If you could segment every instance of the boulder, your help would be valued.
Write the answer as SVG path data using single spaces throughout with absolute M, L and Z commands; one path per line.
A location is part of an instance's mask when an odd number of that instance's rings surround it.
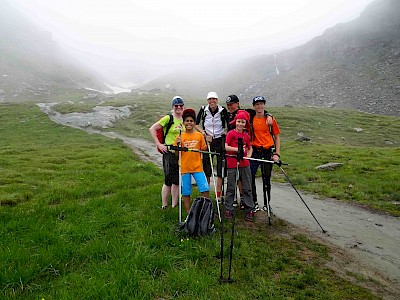
M 316 169 L 321 170 L 329 170 L 331 171 L 338 167 L 342 166 L 344 164 L 342 163 L 327 163 L 316 167 Z

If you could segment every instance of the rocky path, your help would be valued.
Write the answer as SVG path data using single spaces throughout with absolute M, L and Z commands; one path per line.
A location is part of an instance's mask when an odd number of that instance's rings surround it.
M 308 206 L 327 233 L 323 232 L 293 188 L 288 184 L 275 184 L 272 189 L 272 200 L 271 204 L 273 209 L 272 226 L 275 218 L 281 218 L 320 241 L 328 244 L 336 248 L 341 260 L 347 260 L 347 264 L 341 264 L 337 269 L 343 273 L 356 271 L 378 282 L 385 287 L 381 295 L 385 299 L 400 299 L 400 219 L 382 214 L 378 214 L 367 209 L 332 199 L 321 199 L 314 195 L 300 193 Z M 53 111 L 50 104 L 39 104 L 40 108 L 55 122 L 81 129 L 91 133 L 102 134 L 111 138 L 121 139 L 124 143 L 130 146 L 143 160 L 161 165 L 161 155 L 157 152 L 153 143 L 142 139 L 130 138 L 111 132 L 104 132 L 100 130 L 94 130 L 89 126 L 81 126 L 73 121 L 76 117 L 76 112 L 69 118 L 69 114 L 63 115 Z M 256 213 L 256 221 L 267 221 L 267 214 L 262 211 Z M 257 184 L 259 199 L 263 198 L 261 180 Z M 289 167 L 285 167 L 286 175 L 291 176 Z M 103 114 L 106 119 L 111 114 Z

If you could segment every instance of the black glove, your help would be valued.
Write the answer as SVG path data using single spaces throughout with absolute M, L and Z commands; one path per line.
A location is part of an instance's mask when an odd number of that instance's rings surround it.
M 170 150 L 181 151 L 187 152 L 188 150 L 188 148 L 186 147 L 182 147 L 171 145 L 167 145 Z
M 237 159 L 238 161 L 243 160 L 244 156 L 243 140 L 242 138 L 238 138 L 238 146 Z

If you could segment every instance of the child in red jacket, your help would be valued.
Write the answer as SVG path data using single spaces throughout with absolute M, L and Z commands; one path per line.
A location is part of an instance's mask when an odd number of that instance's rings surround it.
M 237 188 L 237 180 L 241 179 L 242 185 L 242 196 L 241 200 L 244 205 L 246 214 L 245 219 L 252 222 L 254 219 L 254 211 L 255 207 L 252 196 L 251 173 L 249 160 L 243 158 L 252 156 L 252 147 L 250 141 L 250 137 L 247 132 L 250 130 L 250 117 L 249 113 L 243 110 L 239 110 L 234 119 L 230 124 L 236 126 L 234 130 L 229 131 L 226 137 L 225 147 L 227 155 L 227 189 L 225 205 L 227 218 L 231 218 L 234 213 L 234 209 L 233 204 L 235 195 L 235 191 Z M 238 149 L 239 145 L 244 149 Z

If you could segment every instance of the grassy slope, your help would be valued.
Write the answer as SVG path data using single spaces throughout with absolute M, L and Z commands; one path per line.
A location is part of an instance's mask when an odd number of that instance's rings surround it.
M 105 299 L 189 299 L 322 299 L 376 299 L 370 292 L 340 277 L 333 271 L 325 267 L 325 263 L 331 260 L 329 249 L 299 234 L 294 233 L 283 223 L 276 223 L 273 228 L 263 224 L 248 226 L 239 219 L 236 231 L 232 277 L 237 281 L 233 285 L 218 284 L 219 272 L 219 236 L 187 240 L 175 230 L 178 210 L 160 210 L 159 190 L 162 183 L 162 172 L 151 164 L 143 164 L 122 143 L 54 124 L 35 107 L 22 105 L 0 106 L 1 129 L 0 134 L 0 223 L 0 298 L 7 299 Z M 355 280 L 365 284 L 367 280 L 355 273 Z M 227 269 L 228 245 L 225 246 L 225 270 Z
M 400 175 L 398 171 L 400 162 L 400 118 L 373 115 L 351 111 L 309 108 L 273 108 L 273 112 L 278 116 L 278 120 L 281 125 L 283 145 L 283 159 L 290 163 L 288 170 L 292 175 L 294 183 L 302 189 L 321 195 L 368 205 L 369 207 L 388 212 L 396 216 L 400 216 L 400 193 L 399 187 Z M 321 171 L 314 168 L 329 162 L 341 162 L 343 166 L 333 171 Z M 311 142 L 296 142 L 297 132 L 303 132 L 306 136 L 311 137 Z M 362 132 L 356 132 L 355 128 L 363 128 Z

